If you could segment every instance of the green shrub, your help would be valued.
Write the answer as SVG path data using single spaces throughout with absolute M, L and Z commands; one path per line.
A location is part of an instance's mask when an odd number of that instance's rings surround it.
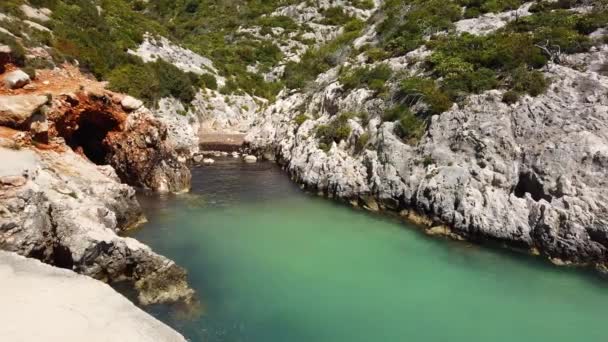
M 166 97 L 171 96 L 187 103 L 191 102 L 194 98 L 196 92 L 194 88 L 190 77 L 174 65 L 160 59 L 151 64 L 157 73 L 160 87 L 159 92 L 161 97 Z
M 160 86 L 158 78 L 153 68 L 149 65 L 139 64 L 138 65 L 132 64 L 130 65 L 124 65 L 113 70 L 108 76 L 109 88 L 114 91 L 125 93 L 143 100 L 147 105 L 151 105 L 160 99 Z
M 357 8 L 366 10 L 373 9 L 375 5 L 373 0 L 351 0 L 351 4 L 352 6 Z
M 385 59 L 389 57 L 389 55 L 386 50 L 385 50 L 381 48 L 374 47 L 376 48 L 371 48 L 369 49 L 365 52 L 368 58 L 369 58 L 369 62 L 377 62 Z
M 406 79 L 401 82 L 399 94 L 404 104 L 410 107 L 421 101 L 427 105 L 427 107 L 425 114 L 430 115 L 439 114 L 446 111 L 451 108 L 452 102 L 447 94 L 436 86 L 436 82 L 430 79 L 416 77 Z
M 516 103 L 519 99 L 520 96 L 518 92 L 511 90 L 509 90 L 503 94 L 502 101 L 503 102 L 507 104 L 512 104 Z
M 415 144 L 423 135 L 426 129 L 425 121 L 414 114 L 407 106 L 402 105 L 398 105 L 389 109 L 384 113 L 383 118 L 384 121 L 397 121 L 397 125 L 395 127 L 395 133 L 404 140 L 407 144 Z
M 16 65 L 21 66 L 25 65 L 25 56 L 26 52 L 24 48 L 21 44 L 17 42 L 15 38 L 4 33 L 0 31 L 0 44 L 6 45 L 10 47 L 11 51 L 11 62 Z
M 359 35 L 360 30 L 344 33 L 330 42 L 320 47 L 307 50 L 303 55 L 299 63 L 289 61 L 286 65 L 283 78 L 284 85 L 290 89 L 296 89 L 305 87 L 308 83 L 313 81 L 320 74 L 339 64 L 348 51 L 348 45 Z
M 417 117 L 410 111 L 406 111 L 401 117 L 398 122 L 396 129 L 399 136 L 407 143 L 412 145 L 418 142 L 425 132 L 426 128 L 425 122 Z
M 525 1 L 519 0 L 458 0 L 459 5 L 466 6 L 467 11 L 474 11 L 480 13 L 498 13 L 510 10 L 514 10 L 520 7 Z M 466 18 L 466 11 L 465 16 Z
M 479 8 L 477 7 L 467 7 L 465 10 L 463 17 L 467 19 L 479 17 L 482 14 Z
M 316 136 L 319 140 L 319 148 L 324 149 L 322 146 L 329 148 L 333 142 L 338 143 L 343 140 L 347 140 L 350 135 L 351 131 L 350 125 L 348 123 L 350 116 L 349 114 L 342 114 L 335 118 L 329 125 L 321 125 L 317 126 L 316 131 Z
M 339 80 L 342 84 L 345 90 L 350 90 L 364 86 L 381 94 L 387 90 L 385 85 L 392 75 L 392 71 L 390 67 L 384 63 L 373 68 L 365 67 L 350 69 L 341 74 Z
M 209 89 L 213 90 L 217 90 L 218 86 L 216 77 L 214 75 L 205 73 L 199 76 L 199 85 L 200 87 Z
M 425 41 L 424 37 L 430 35 L 453 28 L 453 22 L 462 18 L 461 7 L 454 2 L 441 0 L 416 0 L 408 1 L 408 6 L 403 6 L 403 1 L 399 0 L 388 0 L 384 2 L 383 11 L 386 15 L 385 20 L 380 23 L 377 28 L 380 38 L 382 47 L 388 51 L 394 56 L 402 55 L 415 49 L 422 45 Z
M 589 15 L 585 15 L 566 10 L 559 9 L 553 11 L 536 13 L 512 22 L 505 28 L 509 31 L 522 32 L 529 32 L 532 37 L 533 43 L 547 45 L 552 48 L 558 49 L 562 52 L 571 53 L 584 52 L 588 50 L 591 44 L 587 34 L 604 25 L 608 18 L 597 13 Z
M 327 25 L 343 25 L 350 21 L 351 17 L 344 11 L 342 7 L 329 7 L 321 13 L 325 16 L 321 22 L 321 23 Z
M 231 78 L 230 78 L 226 80 L 225 85 L 221 88 L 220 88 L 219 92 L 224 95 L 236 94 L 239 95 L 241 91 L 237 83 Z
M 521 67 L 514 70 L 511 76 L 512 80 L 512 89 L 518 92 L 525 92 L 533 96 L 537 96 L 545 92 L 548 86 L 548 83 L 541 71 L 533 70 L 529 70 L 525 67 Z
M 370 139 L 370 135 L 368 132 L 364 132 L 366 133 L 361 134 L 358 138 L 355 145 L 355 152 L 357 153 L 361 153 L 365 148 L 367 146 Z
M 295 123 L 298 127 L 300 126 L 305 122 L 310 119 L 307 114 L 301 113 L 300 113 L 293 119 Z

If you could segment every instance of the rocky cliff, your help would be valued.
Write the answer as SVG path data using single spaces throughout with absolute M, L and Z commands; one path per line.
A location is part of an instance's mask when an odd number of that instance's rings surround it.
M 608 192 L 606 160 L 608 151 L 608 78 L 605 71 L 608 47 L 602 44 L 586 53 L 562 55 L 558 63 L 550 63 L 542 71 L 551 83 L 545 93 L 534 97 L 526 95 L 513 102 L 505 101 L 505 90 L 491 90 L 468 96 L 442 113 L 430 116 L 418 141 L 400 136 L 402 122 L 385 119 L 394 98 L 378 97 L 378 90 L 365 85 L 346 87 L 343 80 L 344 68 L 387 66 L 395 73 L 424 76 L 425 60 L 431 53 L 423 46 L 403 56 L 370 63 L 365 53 L 347 59 L 341 64 L 320 75 L 306 89 L 282 93 L 278 100 L 260 115 L 246 139 L 251 149 L 260 155 L 280 163 L 294 180 L 312 192 L 369 209 L 394 211 L 413 221 L 423 225 L 428 233 L 481 242 L 491 241 L 544 256 L 558 264 L 590 265 L 605 273 L 608 265 Z M 491 14 L 457 23 L 455 27 L 461 33 L 472 27 L 476 35 L 487 34 L 522 16 L 530 15 L 530 4 L 524 4 L 520 10 L 496 15 Z M 373 29 L 360 39 L 373 42 L 379 39 Z M 411 108 L 417 110 L 424 103 L 420 101 Z M 328 141 L 326 132 L 332 129 L 333 136 Z M 391 90 L 391 79 L 385 85 Z
M 38 259 L 44 262 L 109 282 L 128 281 L 138 290 L 140 303 L 145 304 L 182 301 L 189 303 L 194 301 L 193 292 L 188 286 L 185 271 L 170 260 L 153 252 L 146 246 L 132 239 L 120 237 L 119 233 L 137 225 L 144 219 L 135 196 L 135 189 L 126 184 L 163 192 L 177 192 L 189 189 L 190 175 L 188 168 L 180 161 L 167 138 L 167 127 L 136 100 L 104 89 L 103 84 L 85 77 L 75 68 L 67 66 L 63 69 L 39 71 L 35 80 L 27 79 L 26 86 L 0 90 L 0 115 L 3 124 L 0 128 L 0 155 L 3 163 L 0 167 L 0 248 Z

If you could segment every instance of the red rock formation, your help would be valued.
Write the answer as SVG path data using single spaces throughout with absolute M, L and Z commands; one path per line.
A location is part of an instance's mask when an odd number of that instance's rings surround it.
M 109 164 L 115 169 L 122 181 L 131 185 L 163 192 L 181 192 L 189 189 L 191 175 L 187 167 L 177 159 L 177 155 L 167 140 L 167 128 L 143 106 L 130 114 L 121 103 L 126 96 L 103 89 L 106 84 L 86 78 L 74 67 L 64 65 L 64 69 L 56 71 L 42 70 L 37 73 L 37 77 L 28 89 L 0 89 L 0 97 L 13 97 L 17 95 L 45 95 L 51 98 L 51 102 L 32 114 L 23 129 L 29 129 L 29 138 L 40 147 L 58 148 L 63 144 L 62 140 L 75 151 L 97 164 L 102 165 Z

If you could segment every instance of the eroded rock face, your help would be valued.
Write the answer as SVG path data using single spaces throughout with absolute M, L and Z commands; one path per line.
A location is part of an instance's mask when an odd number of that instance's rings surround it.
M 263 114 L 246 140 L 257 154 L 281 163 L 293 178 L 311 191 L 366 207 L 400 211 L 412 217 L 422 214 L 426 225 L 442 228 L 431 231 L 472 240 L 491 240 L 503 242 L 510 246 L 539 252 L 557 263 L 591 264 L 604 271 L 608 262 L 608 184 L 605 180 L 608 175 L 608 78 L 595 72 L 589 66 L 605 52 L 604 48 L 577 61 L 588 66 L 586 72 L 563 66 L 553 65 L 546 75 L 554 81 L 547 94 L 534 98 L 526 97 L 511 107 L 501 102 L 502 93 L 496 90 L 470 97 L 464 107 L 453 109 L 433 118 L 427 133 L 418 145 L 410 146 L 394 135 L 394 123 L 381 123 L 382 104 L 363 90 L 344 93 L 339 84 L 331 81 L 330 72 L 317 78 L 324 82 L 315 93 L 284 95 Z M 315 126 L 329 123 L 338 112 L 365 111 L 371 115 L 367 124 L 356 118 L 348 120 L 352 132 L 348 139 L 332 146 L 328 152 L 320 151 L 315 134 Z M 293 118 L 303 111 L 307 113 L 318 113 L 318 119 L 311 119 L 297 126 Z M 365 133 L 370 140 L 363 150 L 356 149 L 356 142 Z
M 68 149 L 62 152 L 28 149 L 14 150 L 0 147 L 0 158 L 3 162 L 0 171 L 0 248 L 40 260 L 55 266 L 72 270 L 105 281 L 128 281 L 134 284 L 142 304 L 179 301 L 192 302 L 194 293 L 186 283 L 186 272 L 170 260 L 153 252 L 150 248 L 133 239 L 120 237 L 116 234 L 137 224 L 142 220 L 142 213 L 135 197 L 134 189 L 120 182 L 111 166 L 97 166 Z
M 166 144 L 167 134 L 167 128 L 147 111 L 143 110 L 130 115 L 127 120 L 125 130 L 114 132 L 110 132 L 105 141 L 108 151 L 106 160 L 116 171 L 122 179 L 128 179 L 132 184 L 162 192 L 182 192 L 190 189 L 191 174 L 187 166 L 178 160 L 174 151 Z
M 63 137 L 72 148 L 97 164 L 108 164 L 114 168 L 121 180 L 131 185 L 161 192 L 181 192 L 189 189 L 191 177 L 190 172 L 186 165 L 178 160 L 178 155 L 168 139 L 167 128 L 165 124 L 156 118 L 144 106 L 129 114 L 122 109 L 122 100 L 112 98 L 109 94 L 89 94 L 81 92 L 74 95 L 63 95 L 55 99 L 50 110 L 49 119 L 52 123 L 52 134 Z

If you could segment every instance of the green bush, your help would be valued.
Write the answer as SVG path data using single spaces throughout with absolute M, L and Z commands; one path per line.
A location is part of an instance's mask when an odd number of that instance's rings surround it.
M 151 66 L 142 64 L 136 65 L 132 64 L 130 65 L 124 65 L 113 70 L 108 76 L 109 86 L 111 90 L 128 94 L 145 101 L 147 105 L 151 105 L 161 98 L 159 93 L 160 87 L 158 78 Z
M 299 127 L 300 126 L 305 122 L 310 119 L 306 114 L 302 113 L 299 113 L 294 119 L 295 124 Z
M 604 16 L 599 11 L 589 15 L 581 14 L 566 10 L 559 9 L 553 11 L 536 13 L 512 22 L 507 26 L 506 30 L 517 32 L 528 32 L 531 34 L 533 43 L 547 45 L 552 48 L 558 49 L 562 52 L 569 53 L 585 52 L 590 48 L 591 44 L 587 34 L 604 25 L 608 17 Z
M 278 27 L 282 28 L 289 32 L 297 30 L 298 24 L 291 18 L 287 16 L 266 16 L 258 19 L 258 25 L 264 27 L 262 28 L 267 28 Z
M 347 140 L 350 135 L 351 131 L 350 125 L 348 124 L 348 120 L 352 117 L 348 114 L 342 114 L 335 118 L 329 125 L 321 125 L 317 126 L 316 131 L 316 136 L 319 140 L 319 148 L 326 150 L 330 147 L 333 142 L 338 143 L 343 140 Z
M 453 28 L 453 22 L 461 19 L 462 15 L 461 7 L 454 2 L 441 0 L 416 0 L 408 1 L 408 6 L 403 6 L 403 1 L 399 0 L 388 0 L 384 2 L 383 11 L 386 17 L 377 27 L 382 46 L 394 56 L 402 55 L 415 49 L 422 45 L 425 41 L 424 37 L 430 35 Z
M 340 75 L 339 80 L 345 90 L 350 90 L 361 87 L 366 87 L 378 93 L 382 93 L 386 91 L 386 83 L 392 75 L 392 70 L 387 64 L 382 64 L 372 68 L 364 67 L 351 69 L 347 70 Z
M 320 47 L 307 50 L 303 55 L 299 63 L 289 61 L 286 65 L 283 78 L 283 82 L 286 87 L 290 89 L 297 89 L 305 87 L 308 83 L 313 81 L 320 74 L 339 64 L 348 51 L 348 45 L 360 34 L 360 30 L 355 30 L 344 33 L 330 42 Z
M 217 90 L 218 86 L 216 77 L 214 75 L 205 73 L 199 76 L 199 85 L 200 87 L 209 89 L 213 90 Z
M 417 117 L 410 111 L 406 111 L 401 117 L 396 128 L 399 136 L 407 143 L 412 145 L 418 142 L 425 132 L 426 128 L 425 122 Z
M 361 153 L 365 148 L 368 144 L 370 139 L 370 135 L 368 132 L 364 132 L 366 133 L 361 134 L 358 138 L 355 145 L 355 152 L 357 153 Z
M 191 78 L 175 66 L 160 59 L 151 64 L 157 73 L 160 87 L 159 91 L 160 97 L 166 97 L 171 96 L 180 100 L 185 103 L 189 103 L 193 100 L 196 93 L 192 83 Z
M 521 67 L 514 70 L 511 76 L 512 80 L 512 90 L 519 92 L 525 92 L 533 96 L 537 96 L 545 92 L 548 86 L 547 81 L 541 71 L 533 70 L 529 70 L 525 67 Z
M 397 121 L 397 125 L 395 127 L 395 133 L 404 140 L 407 144 L 415 144 L 423 135 L 426 129 L 425 121 L 412 112 L 407 106 L 402 105 L 398 105 L 392 107 L 385 112 L 383 116 L 383 120 L 389 122 Z
M 401 99 L 406 106 L 410 107 L 421 101 L 428 106 L 424 114 L 429 115 L 439 114 L 450 109 L 453 103 L 445 92 L 438 88 L 434 80 L 418 77 L 406 78 L 401 82 L 399 94 Z
M 321 23 L 327 25 L 343 25 L 350 21 L 351 17 L 344 11 L 342 7 L 331 7 L 322 12 L 324 17 Z
M 6 45 L 10 47 L 11 51 L 11 62 L 16 65 L 21 66 L 25 65 L 25 56 L 26 52 L 23 46 L 19 43 L 17 41 L 14 37 L 8 35 L 0 31 L 0 44 Z
M 467 11 L 474 11 L 480 14 L 483 13 L 498 13 L 510 10 L 514 10 L 520 7 L 525 1 L 519 0 L 456 0 L 459 4 L 466 7 Z M 470 18 L 475 16 L 467 16 Z M 466 12 L 465 13 L 465 17 L 467 17 Z
M 377 62 L 385 59 L 389 57 L 389 55 L 385 49 L 374 47 L 374 48 L 370 48 L 365 52 L 368 58 L 369 58 L 369 62 Z
M 507 104 L 512 104 L 516 103 L 519 99 L 520 96 L 518 92 L 511 90 L 509 90 L 503 94 L 502 101 L 503 102 Z
M 373 9 L 374 7 L 374 1 L 372 0 L 352 0 L 350 1 L 352 6 L 357 8 L 366 10 Z

